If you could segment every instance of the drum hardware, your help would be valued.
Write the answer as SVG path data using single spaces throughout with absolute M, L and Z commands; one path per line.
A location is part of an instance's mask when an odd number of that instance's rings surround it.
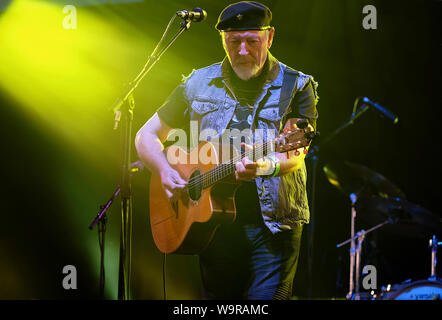
M 395 197 L 360 196 L 356 204 L 356 209 L 363 220 L 368 223 L 373 225 L 381 222 L 393 216 L 397 219 L 397 224 L 386 226 L 384 231 L 392 234 L 414 238 L 419 238 L 423 239 L 429 234 L 442 234 L 442 224 L 438 215 L 422 207 L 403 199 Z
M 378 173 L 364 166 L 345 161 L 343 165 L 332 164 L 327 164 L 323 169 L 330 183 L 336 187 L 350 198 L 351 202 L 351 238 L 336 246 L 340 247 L 350 241 L 350 247 L 349 251 L 350 259 L 349 282 L 349 291 L 346 296 L 347 299 L 360 299 L 359 284 L 360 258 L 363 240 L 366 234 L 388 223 L 392 222 L 393 217 L 386 217 L 383 222 L 378 222 L 376 226 L 366 231 L 362 230 L 355 235 L 355 227 L 357 211 L 356 205 L 358 201 L 359 197 L 370 195 L 405 197 L 404 193 L 396 186 L 387 179 Z
M 442 242 L 437 241 L 436 235 L 434 235 L 429 241 L 429 245 L 431 248 L 431 276 L 426 280 L 413 281 L 408 279 L 399 284 L 383 286 L 382 285 L 380 293 L 373 296 L 375 299 L 388 300 L 442 300 L 442 281 L 438 279 L 436 274 L 437 256 L 437 247 L 442 244 Z
M 356 284 L 355 293 L 353 290 L 352 280 L 350 283 L 350 289 L 347 295 L 347 299 L 359 300 L 361 298 L 359 290 L 360 266 L 360 253 L 365 234 L 385 225 L 384 231 L 395 233 L 399 235 L 406 235 L 414 237 L 420 237 L 430 230 L 432 231 L 441 232 L 442 228 L 439 217 L 435 214 L 419 206 L 399 198 L 386 198 L 375 196 L 360 196 L 354 205 L 351 211 L 357 212 L 363 219 L 372 223 L 378 222 L 382 219 L 386 219 L 374 227 L 366 231 L 362 230 L 358 232 L 354 238 L 358 242 L 351 254 L 356 253 L 355 262 L 356 276 L 355 274 Z M 438 287 L 442 287 L 441 283 L 437 278 L 436 272 L 437 260 L 437 247 L 442 244 L 437 239 L 435 234 L 428 243 L 431 248 L 431 274 L 427 282 L 414 282 L 408 281 L 399 285 L 394 285 L 394 293 L 390 294 L 391 286 L 383 287 L 380 297 L 388 297 L 388 299 L 419 299 L 423 300 L 438 299 L 442 298 L 442 293 Z M 352 239 L 350 239 L 338 245 L 338 248 L 347 243 Z M 406 283 L 410 283 L 410 287 L 405 287 Z M 350 275 L 353 280 L 353 273 L 351 270 Z M 354 268 L 352 263 L 349 268 Z M 372 294 L 375 299 L 377 294 Z
M 307 229 L 309 240 L 309 244 L 307 253 L 308 269 L 307 273 L 308 291 L 308 297 L 311 298 L 313 273 L 312 269 L 313 267 L 314 239 L 315 203 L 317 172 L 320 154 L 320 150 L 347 128 L 353 125 L 369 108 L 371 106 L 379 110 L 381 110 L 379 105 L 375 105 L 368 100 L 368 98 L 358 97 L 354 102 L 351 116 L 345 122 L 319 143 L 313 143 L 310 147 L 309 151 L 305 158 L 308 170 L 310 173 L 311 177 L 308 181 L 308 192 L 310 195 L 309 199 L 310 215 L 310 222 Z M 399 120 L 396 116 L 395 123 Z M 386 114 L 384 109 L 382 113 Z
M 365 235 L 389 223 L 394 223 L 394 220 L 389 219 L 365 231 L 363 229 L 357 232 L 355 236 L 337 245 L 337 249 L 348 243 L 352 243 L 350 249 L 350 255 L 352 260 L 350 262 L 350 280 L 349 291 L 346 298 L 350 300 L 360 300 L 361 296 L 359 284 L 360 284 L 360 268 L 361 254 L 363 242 Z M 355 278 L 356 282 L 354 286 L 353 282 Z M 354 269 L 355 271 L 355 277 L 353 277 Z
M 398 198 L 405 199 L 406 197 L 403 191 L 382 175 L 362 165 L 353 163 L 345 160 L 344 163 L 330 163 L 324 166 L 323 170 L 329 182 L 344 194 L 348 196 L 352 194 L 357 194 L 358 198 L 362 196 L 373 196 Z
M 442 300 L 442 282 L 435 280 L 421 280 L 412 282 L 411 279 L 409 279 L 399 284 L 391 285 L 390 284 L 386 287 L 383 286 L 381 292 L 375 296 L 377 300 Z
M 429 240 L 429 245 L 431 248 L 431 274 L 429 280 L 437 280 L 436 272 L 437 260 L 437 247 L 440 245 L 442 245 L 442 242 L 438 242 L 438 240 L 436 237 L 436 235 L 433 235 L 432 239 Z
M 364 238 L 366 234 L 383 226 L 385 232 L 395 233 L 401 236 L 421 237 L 430 231 L 436 234 L 442 233 L 442 224 L 439 216 L 417 205 L 405 200 L 405 194 L 397 187 L 387 179 L 378 173 L 364 166 L 345 161 L 343 165 L 326 165 L 323 169 L 330 183 L 351 198 L 351 238 L 337 245 L 338 248 L 350 242 L 350 270 L 349 291 L 345 298 L 357 300 L 365 297 L 365 293 L 360 293 L 359 287 L 361 252 Z M 415 282 L 410 284 L 410 288 L 403 289 L 404 284 L 394 286 L 395 293 L 401 285 L 400 290 L 410 290 L 414 293 L 409 296 L 401 292 L 394 295 L 395 298 L 426 299 L 442 297 L 438 290 L 442 285 L 436 278 L 437 248 L 442 242 L 438 242 L 434 234 L 429 246 L 432 248 L 431 275 L 427 282 Z M 366 222 L 375 226 L 366 231 L 362 230 L 355 234 L 356 213 Z M 383 287 L 381 296 L 388 295 L 392 288 L 390 284 L 387 288 Z M 372 291 L 370 295 L 375 299 L 378 295 Z

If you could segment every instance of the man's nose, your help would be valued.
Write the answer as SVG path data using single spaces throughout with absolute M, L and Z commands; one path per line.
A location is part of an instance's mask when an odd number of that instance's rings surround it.
M 240 46 L 240 50 L 238 54 L 241 55 L 247 55 L 248 53 L 247 49 L 246 48 L 246 42 L 244 41 L 242 42 L 241 42 Z

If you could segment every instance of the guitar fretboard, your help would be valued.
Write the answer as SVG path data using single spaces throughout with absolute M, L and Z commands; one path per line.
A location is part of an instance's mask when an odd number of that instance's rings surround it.
M 255 161 L 260 158 L 266 155 L 270 152 L 273 152 L 275 140 L 271 140 L 262 144 L 254 145 L 252 150 L 248 150 L 241 152 L 241 155 L 221 164 L 202 174 L 194 177 L 189 180 L 188 187 L 191 188 L 200 188 L 204 189 L 215 184 L 225 178 L 234 173 L 236 169 L 235 164 L 240 161 L 245 157 L 247 157 L 253 161 Z

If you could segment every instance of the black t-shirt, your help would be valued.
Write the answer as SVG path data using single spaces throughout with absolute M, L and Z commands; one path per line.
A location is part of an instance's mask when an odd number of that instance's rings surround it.
M 184 94 L 185 84 L 183 83 L 176 87 L 163 104 L 157 111 L 159 118 L 172 128 L 183 128 L 190 122 L 189 113 L 185 112 L 188 107 L 185 101 Z M 316 93 L 313 82 L 309 81 L 305 88 L 296 93 L 291 103 L 292 107 L 292 111 L 286 118 L 306 118 L 316 131 L 316 120 L 317 116 L 316 107 Z M 253 82 L 244 81 L 236 77 L 237 81 L 233 80 L 230 83 L 236 87 L 241 87 L 242 81 L 245 85 L 244 88 L 240 88 L 240 90 L 232 88 L 240 103 L 244 106 L 249 105 L 253 106 L 252 100 L 254 103 L 262 90 L 263 82 L 250 85 Z M 260 74 L 264 77 L 264 73 Z M 254 86 L 256 90 L 252 90 Z

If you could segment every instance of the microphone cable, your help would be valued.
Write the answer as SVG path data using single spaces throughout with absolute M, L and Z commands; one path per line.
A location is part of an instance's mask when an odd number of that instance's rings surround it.
M 166 253 L 163 253 L 163 300 L 167 300 L 166 295 Z

